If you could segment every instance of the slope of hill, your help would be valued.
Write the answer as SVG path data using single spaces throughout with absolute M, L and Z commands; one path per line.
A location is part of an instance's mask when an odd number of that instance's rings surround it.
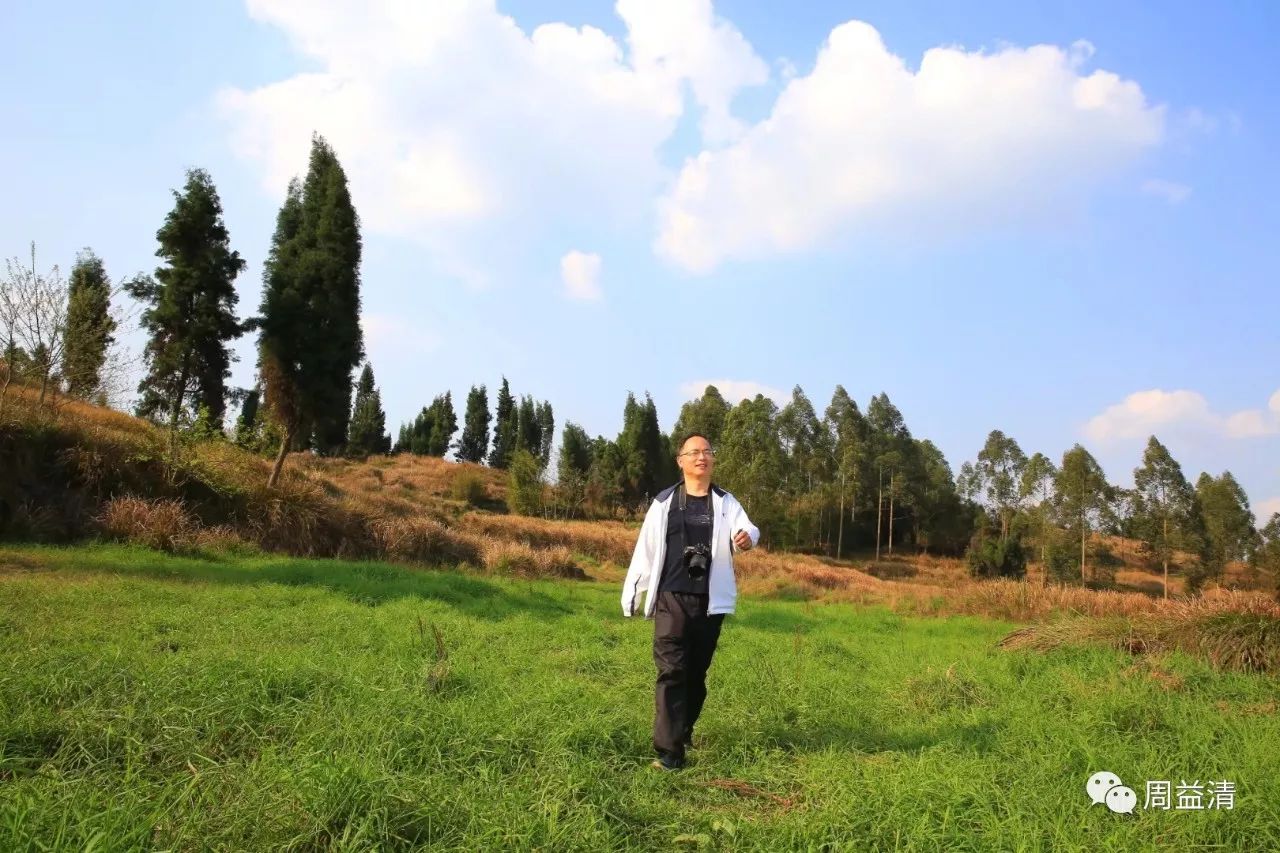
M 291 455 L 278 488 L 266 488 L 269 461 L 220 439 L 182 440 L 172 453 L 167 432 L 129 415 L 78 402 L 60 401 L 54 411 L 37 407 L 30 391 L 11 388 L 0 431 L 0 537 L 31 541 L 70 541 L 94 537 L 136 542 L 172 552 L 259 550 L 301 556 L 371 558 L 411 564 L 458 565 L 500 574 L 621 580 L 636 540 L 636 522 L 547 520 L 505 513 L 505 472 L 428 457 L 377 457 L 364 461 L 320 458 L 307 453 Z M 1026 582 L 971 580 L 958 560 L 900 554 L 874 563 L 867 554 L 848 560 L 757 550 L 736 558 L 740 588 L 745 595 L 883 603 L 911 612 L 989 614 L 1012 619 L 1038 618 L 1055 612 L 1131 614 L 1160 610 L 1159 584 L 1130 543 L 1118 539 L 1109 544 L 1120 563 L 1117 591 L 1097 591 L 1046 584 L 1034 565 Z M 1252 598 L 1210 591 L 1227 602 Z

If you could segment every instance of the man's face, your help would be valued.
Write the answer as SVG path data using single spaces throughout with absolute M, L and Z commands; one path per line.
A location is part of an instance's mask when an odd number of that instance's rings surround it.
M 698 477 L 709 476 L 713 469 L 714 460 L 709 443 L 703 437 L 695 436 L 688 439 L 681 448 L 677 460 L 682 473 L 690 477 Z

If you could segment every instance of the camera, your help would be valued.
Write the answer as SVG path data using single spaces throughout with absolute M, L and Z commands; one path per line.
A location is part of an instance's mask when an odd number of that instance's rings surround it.
M 683 553 L 684 564 L 690 578 L 699 579 L 707 573 L 709 567 L 710 549 L 707 545 L 701 543 L 685 547 Z

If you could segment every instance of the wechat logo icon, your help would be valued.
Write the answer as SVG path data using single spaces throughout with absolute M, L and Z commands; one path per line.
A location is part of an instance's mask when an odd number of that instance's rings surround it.
M 1104 803 L 1112 812 L 1125 814 L 1133 812 L 1137 805 L 1136 794 L 1131 788 L 1124 786 L 1117 774 L 1102 770 L 1090 776 L 1086 784 L 1086 790 L 1093 804 Z

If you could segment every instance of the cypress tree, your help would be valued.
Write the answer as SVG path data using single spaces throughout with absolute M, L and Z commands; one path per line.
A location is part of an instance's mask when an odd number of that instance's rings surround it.
M 230 374 L 231 355 L 227 343 L 244 332 L 233 311 L 238 300 L 233 281 L 246 265 L 237 252 L 230 250 L 228 233 L 222 219 L 221 203 L 209 174 L 201 169 L 191 169 L 183 192 L 174 191 L 175 205 L 156 235 L 161 247 L 155 253 L 167 263 L 156 270 L 154 278 L 141 277 L 128 284 L 129 293 L 147 305 L 140 323 L 149 336 L 144 353 L 149 371 L 138 388 L 143 395 L 138 414 L 145 416 L 168 415 L 172 442 L 176 442 L 176 428 L 182 412 L 204 407 L 212 424 L 220 424 L 225 413 L 226 381 Z
M 318 134 L 313 137 L 308 173 L 303 184 L 293 180 L 279 214 L 271 251 L 264 269 L 264 291 L 260 320 L 260 365 L 267 401 L 284 427 L 284 437 L 269 483 L 275 485 L 285 458 L 296 437 L 311 432 L 311 444 L 323 453 L 336 452 L 346 440 L 351 409 L 352 371 L 363 357 L 363 339 L 359 323 L 361 242 L 358 217 L 352 205 L 345 174 L 331 147 Z
M 518 407 L 516 441 L 516 450 L 527 450 L 535 458 L 541 458 L 541 430 L 534 401 L 531 395 L 524 395 L 521 399 Z
M 465 411 L 463 432 L 457 451 L 457 456 L 460 461 L 479 463 L 483 462 L 488 448 L 489 438 L 490 413 L 488 407 L 486 386 L 482 384 L 478 387 L 472 386 L 469 392 Z
M 489 457 L 489 465 L 494 468 L 505 469 L 509 464 L 511 456 L 515 449 L 518 421 L 515 409 L 514 399 L 510 392 L 508 382 L 504 375 L 497 399 L 495 428 L 493 444 Z
M 536 418 L 539 434 L 539 457 L 544 471 L 549 464 L 550 456 L 554 441 L 554 417 L 551 405 L 548 401 L 544 401 L 536 407 Z
M 76 263 L 71 272 L 68 287 L 68 306 L 64 344 L 62 372 L 70 395 L 85 398 L 98 389 L 102 381 L 101 370 L 117 324 L 110 314 L 111 286 L 102 260 L 86 247 L 77 257 Z
M 390 438 L 386 434 L 386 420 L 380 398 L 380 394 L 376 387 L 371 364 L 366 363 L 360 377 L 357 387 L 347 442 L 348 454 L 361 457 L 388 452 L 390 447 Z
M 253 434 L 258 415 L 260 402 L 260 390 L 255 386 L 245 394 L 239 415 L 236 422 L 235 435 L 236 444 L 242 446 L 248 446 L 254 438 Z
M 457 419 L 452 403 L 451 390 L 433 400 L 430 410 L 432 423 L 428 435 L 428 453 L 433 456 L 442 457 L 446 455 L 450 448 L 452 437 L 457 430 Z

